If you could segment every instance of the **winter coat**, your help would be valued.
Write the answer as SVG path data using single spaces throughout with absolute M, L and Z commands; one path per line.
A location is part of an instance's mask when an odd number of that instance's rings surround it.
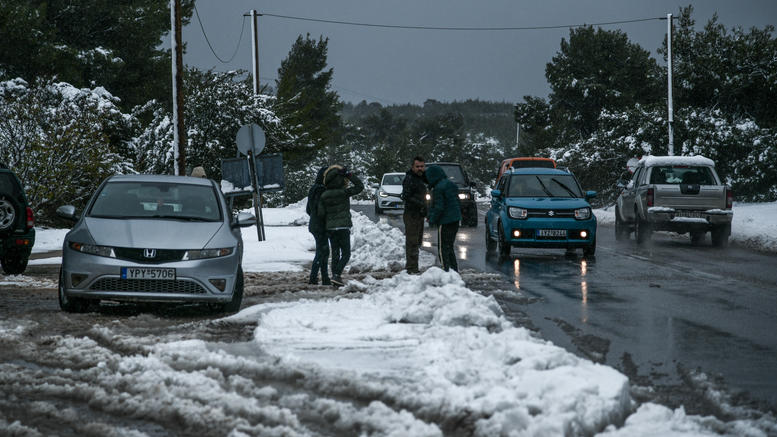
M 350 197 L 361 192 L 364 188 L 363 183 L 353 174 L 344 175 L 342 166 L 336 165 L 328 168 L 324 174 L 324 183 L 326 190 L 322 193 L 319 201 L 317 214 L 325 223 L 326 230 L 330 230 L 338 228 L 348 228 L 352 227 L 352 223 L 350 211 Z M 351 182 L 352 186 L 348 187 L 347 181 Z
M 441 167 L 435 165 L 431 165 L 425 170 L 425 175 L 431 190 L 431 204 L 429 212 L 429 224 L 434 226 L 456 222 L 462 219 L 461 211 L 458 196 L 459 189 L 454 183 L 449 180 Z
M 324 220 L 318 216 L 317 212 L 318 208 L 318 203 L 322 194 L 326 188 L 323 183 L 324 174 L 328 167 L 324 166 L 318 172 L 316 178 L 308 193 L 308 198 L 306 206 L 306 211 L 309 216 L 308 231 L 314 234 L 320 234 L 326 231 Z
M 400 197 L 405 201 L 404 209 L 404 213 L 412 216 L 421 217 L 425 217 L 427 213 L 426 196 L 427 190 L 424 178 L 415 174 L 412 170 L 408 170 L 403 181 L 403 189 Z

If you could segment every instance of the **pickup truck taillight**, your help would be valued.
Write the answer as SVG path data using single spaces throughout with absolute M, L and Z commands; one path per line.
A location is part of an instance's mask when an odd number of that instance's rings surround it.
M 26 209 L 26 226 L 27 230 L 28 230 L 34 227 L 34 217 L 32 209 L 28 206 Z
M 654 204 L 654 190 L 653 188 L 649 188 L 647 189 L 646 198 L 646 203 L 648 207 L 652 207 Z
M 733 205 L 733 190 L 727 186 L 726 191 L 726 209 L 731 209 Z

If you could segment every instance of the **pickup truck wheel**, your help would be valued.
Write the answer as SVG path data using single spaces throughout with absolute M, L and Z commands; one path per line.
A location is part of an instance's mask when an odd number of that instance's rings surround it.
M 629 238 L 628 237 L 630 232 L 628 228 L 625 223 L 621 220 L 619 208 L 616 205 L 615 212 L 615 235 L 616 241 L 621 241 Z
M 647 221 L 643 220 L 636 214 L 636 225 L 635 234 L 636 240 L 638 245 L 648 242 L 651 238 L 652 234 L 652 229 L 650 225 Z
M 11 254 L 1 257 L 0 262 L 2 265 L 2 269 L 5 274 L 10 275 L 16 275 L 21 274 L 25 271 L 28 264 L 29 257 L 20 255 Z
M 690 234 L 691 244 L 695 246 L 700 245 L 703 241 L 706 234 L 705 232 L 691 232 Z
M 500 258 L 506 258 L 510 256 L 511 246 L 506 242 L 504 234 L 501 223 L 498 223 L 498 233 L 497 250 Z
M 728 246 L 730 231 L 731 233 L 731 224 L 719 226 L 712 230 L 711 234 L 711 238 L 713 246 L 717 247 L 724 248 Z

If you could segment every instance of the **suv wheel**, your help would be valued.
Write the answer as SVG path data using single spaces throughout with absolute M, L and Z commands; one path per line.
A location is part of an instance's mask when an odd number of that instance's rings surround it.
M 635 210 L 636 224 L 635 235 L 637 244 L 642 244 L 649 241 L 652 235 L 652 229 L 649 223 L 645 220 L 641 219 Z
M 27 256 L 23 256 L 14 254 L 9 254 L 0 258 L 0 262 L 2 265 L 2 269 L 5 274 L 10 275 L 15 275 L 22 274 L 26 269 L 28 262 L 29 258 Z
M 484 226 L 485 228 L 484 235 L 485 233 L 485 243 L 486 251 L 487 253 L 492 252 L 493 252 L 496 247 L 496 243 L 491 237 L 487 221 Z
M 498 223 L 498 236 L 497 247 L 498 253 L 501 258 L 506 258 L 510 256 L 511 246 L 506 242 L 504 234 L 501 223 Z
M 87 302 L 83 299 L 71 297 L 67 297 L 64 292 L 64 272 L 60 268 L 58 291 L 58 297 L 60 309 L 70 313 L 78 313 L 87 311 L 88 306 Z
M 0 195 L 0 231 L 5 231 L 13 226 L 16 220 L 17 214 L 21 213 L 16 206 L 12 198 L 4 195 Z
M 621 220 L 620 215 L 620 210 L 616 204 L 615 213 L 615 235 L 616 241 L 624 240 L 628 238 L 630 232 L 626 224 Z
M 717 247 L 724 248 L 728 246 L 730 231 L 731 233 L 731 224 L 721 225 L 715 228 L 711 232 L 711 238 L 713 246 Z
M 239 311 L 242 301 L 244 289 L 244 278 L 243 271 L 241 266 L 239 266 L 238 269 L 236 280 L 231 301 L 225 304 L 223 304 L 222 308 L 223 312 L 228 313 L 235 313 Z
M 383 210 L 379 207 L 377 202 L 376 201 L 374 209 L 375 213 L 376 216 L 382 214 Z
M 591 245 L 583 248 L 583 255 L 589 257 L 587 256 L 593 257 L 591 256 L 595 256 L 596 248 L 596 239 L 595 237 Z

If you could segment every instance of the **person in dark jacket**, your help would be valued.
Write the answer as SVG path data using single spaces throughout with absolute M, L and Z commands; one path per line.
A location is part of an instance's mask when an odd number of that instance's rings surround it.
M 426 197 L 427 192 L 424 175 L 425 163 L 422 157 L 416 156 L 403 181 L 403 189 L 401 195 L 404 205 L 403 221 L 405 226 L 406 271 L 411 274 L 419 273 L 419 251 L 423 238 L 424 218 L 427 214 Z
M 452 269 L 458 271 L 457 262 L 454 249 L 454 245 L 459 223 L 462 218 L 458 195 L 458 187 L 449 180 L 440 166 L 432 165 L 425 170 L 425 175 L 431 190 L 431 203 L 428 218 L 430 226 L 438 226 L 438 256 L 444 270 Z
M 315 239 L 316 251 L 311 268 L 309 284 L 318 284 L 318 275 L 319 269 L 321 274 L 321 281 L 322 285 L 331 285 L 328 270 L 329 244 L 324 221 L 317 214 L 318 205 L 321 195 L 326 189 L 323 183 L 324 178 L 324 174 L 328 167 L 324 166 L 318 172 L 315 180 L 308 193 L 308 199 L 306 207 L 306 211 L 310 218 L 309 220 L 308 229 Z
M 350 197 L 359 193 L 363 190 L 364 186 L 360 179 L 346 168 L 339 165 L 333 165 L 326 170 L 323 178 L 326 189 L 321 195 L 318 205 L 317 215 L 324 221 L 332 253 L 332 276 L 331 281 L 334 286 L 343 286 L 341 275 L 350 257 L 350 230 L 352 223 L 350 209 Z M 348 182 L 352 182 L 352 186 L 348 187 Z

